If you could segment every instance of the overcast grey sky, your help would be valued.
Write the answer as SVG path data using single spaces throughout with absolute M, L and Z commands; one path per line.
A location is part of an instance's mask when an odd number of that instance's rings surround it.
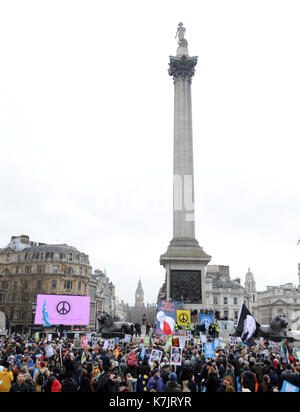
M 269 284 L 298 283 L 297 266 L 300 259 L 300 247 L 295 247 L 300 235 L 300 197 L 299 182 L 300 124 L 299 120 L 300 102 L 300 0 L 276 0 L 152 1 L 0 0 L 0 180 L 1 188 L 0 211 L 0 248 L 8 244 L 11 235 L 28 234 L 32 240 L 50 243 L 68 243 L 89 254 L 93 268 L 106 268 L 120 299 L 133 303 L 139 276 L 141 275 L 147 301 L 154 301 L 164 279 L 164 270 L 159 264 L 159 256 L 165 252 L 172 236 L 173 83 L 167 72 L 169 55 L 175 54 L 177 45 L 175 38 L 177 24 L 182 21 L 186 28 L 190 54 L 200 56 L 192 86 L 196 207 L 196 234 L 200 244 L 212 257 L 212 264 L 230 265 L 232 277 L 244 277 L 249 265 L 255 276 L 259 291 Z

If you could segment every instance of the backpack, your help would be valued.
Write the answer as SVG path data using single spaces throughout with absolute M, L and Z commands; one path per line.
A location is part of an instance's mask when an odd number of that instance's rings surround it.
M 101 374 L 93 379 L 93 383 L 95 390 L 95 392 L 104 392 L 104 390 L 106 385 L 109 381 L 109 375 L 107 374 Z
M 44 392 L 46 392 L 51 393 L 52 389 L 52 386 L 55 379 L 56 381 L 56 377 L 52 375 L 50 375 L 47 379 L 43 387 Z
M 25 382 L 28 388 L 29 392 L 34 393 L 36 391 L 35 386 L 32 380 L 30 379 L 28 380 L 25 381 Z
M 43 373 L 39 372 L 38 378 L 37 379 L 37 383 L 38 385 L 43 387 L 47 379 L 48 378 L 46 373 L 45 372 Z

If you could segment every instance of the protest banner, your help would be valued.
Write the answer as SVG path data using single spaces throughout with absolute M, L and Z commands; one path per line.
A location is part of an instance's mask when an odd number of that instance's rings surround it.
M 199 317 L 199 324 L 200 326 L 204 324 L 205 325 L 205 329 L 208 330 L 210 325 L 213 323 L 213 319 L 214 319 L 213 315 L 208 315 L 200 314 Z
M 202 334 L 201 333 L 200 339 L 202 344 L 205 344 L 207 342 L 207 338 L 206 335 Z
M 214 348 L 215 350 L 221 346 L 220 343 L 220 339 L 214 339 Z
M 172 347 L 171 352 L 171 356 L 170 365 L 175 366 L 181 366 L 182 363 L 182 359 L 183 349 L 178 347 Z
M 83 348 L 87 348 L 88 346 L 88 338 L 87 336 L 83 336 L 81 339 L 81 347 Z
M 159 365 L 161 362 L 162 357 L 163 353 L 164 352 L 154 349 L 153 349 L 151 353 L 150 362 L 150 363 L 157 362 L 158 362 Z
M 54 354 L 54 350 L 52 346 L 50 345 L 49 344 L 46 348 L 46 356 L 48 359 L 52 357 Z
M 175 334 L 175 326 L 177 322 L 177 310 L 183 309 L 183 303 L 177 302 L 169 302 L 163 301 L 158 303 L 158 309 L 156 319 L 156 330 L 155 332 L 156 336 L 167 336 Z
M 225 336 L 225 337 L 229 335 L 234 333 L 234 322 L 232 321 L 218 321 L 218 325 L 220 329 L 220 336 Z
M 187 326 L 191 324 L 191 311 L 189 310 L 177 310 L 177 324 L 180 326 Z
M 92 345 L 93 346 L 99 345 L 98 344 L 98 338 L 96 337 L 92 337 L 91 341 Z
M 215 354 L 214 353 L 214 348 L 212 344 L 210 343 L 205 343 L 204 345 L 205 357 L 208 359 L 214 358 Z
M 289 393 L 298 392 L 300 391 L 300 388 L 284 380 L 283 383 L 282 387 L 281 392 L 285 393 Z
M 81 349 L 81 339 L 79 338 L 75 338 L 74 341 L 74 349 Z

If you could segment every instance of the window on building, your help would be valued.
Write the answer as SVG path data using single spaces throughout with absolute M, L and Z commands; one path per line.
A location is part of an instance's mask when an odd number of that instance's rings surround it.
M 66 259 L 66 253 L 60 253 L 60 259 L 62 260 Z
M 16 267 L 16 272 L 14 273 L 19 274 L 19 267 Z
M 237 305 L 238 303 L 238 298 L 236 297 L 234 297 L 234 305 Z
M 4 294 L 0 294 L 0 303 L 5 303 L 5 295 Z
M 17 283 L 16 280 L 13 284 L 13 290 L 17 290 Z
M 228 298 L 226 297 L 224 297 L 224 305 L 227 305 L 228 303 Z
M 229 312 L 226 310 L 224 312 L 224 317 L 228 319 Z
M 256 299 L 255 301 L 255 295 L 253 295 L 253 301 L 255 304 Z
M 8 281 L 2 281 L 1 284 L 1 289 L 3 290 L 7 290 L 8 288 Z
M 22 301 L 23 303 L 27 303 L 29 299 L 29 297 L 27 293 L 25 294 L 23 294 L 22 297 Z
M 37 290 L 41 290 L 42 288 L 42 282 L 43 281 L 39 280 L 37 282 Z
M 26 280 L 24 283 L 24 290 L 27 290 L 28 288 L 28 283 Z
M 218 297 L 214 296 L 214 305 L 218 305 Z
M 57 280 L 52 280 L 52 289 L 56 289 L 57 287 Z
M 69 261 L 73 261 L 73 255 L 71 252 L 69 255 Z
M 54 266 L 53 267 L 53 273 L 56 274 L 58 273 L 58 266 L 56 265 Z
M 235 311 L 234 314 L 235 320 L 239 319 L 238 318 L 238 311 Z
M 79 273 L 81 276 L 83 272 L 83 268 L 81 266 L 79 269 Z
M 37 272 L 38 274 L 42 274 L 45 273 L 45 267 L 42 265 L 37 265 Z
M 10 262 L 10 254 L 7 254 L 6 258 L 6 262 Z
M 65 281 L 64 284 L 64 289 L 66 289 L 71 290 L 73 287 L 73 282 L 71 281 Z
M 82 290 L 81 289 L 81 282 L 78 282 L 78 291 Z
M 40 253 L 40 260 L 44 260 L 44 253 Z
M 26 266 L 25 269 L 25 274 L 31 274 L 31 266 Z
M 54 253 L 52 252 L 47 252 L 45 256 L 46 259 L 51 259 L 52 261 L 54 257 Z

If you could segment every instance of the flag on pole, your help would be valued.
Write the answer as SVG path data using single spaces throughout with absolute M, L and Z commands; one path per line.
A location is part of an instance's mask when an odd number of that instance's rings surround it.
M 250 347 L 255 345 L 254 336 L 259 328 L 260 328 L 260 324 L 257 323 L 255 319 L 246 306 L 244 302 L 242 302 L 239 315 L 236 331 L 238 337 L 239 336 L 240 337 L 243 343 Z
M 282 339 L 281 350 L 281 356 L 283 360 L 284 363 L 288 363 L 289 364 L 291 363 L 295 365 L 295 360 L 290 349 L 288 342 L 286 339 Z
M 141 352 L 140 356 L 143 361 L 144 361 L 146 353 L 146 349 L 144 345 L 142 345 Z
M 86 363 L 87 358 L 86 353 L 84 350 L 82 353 L 81 359 L 81 363 L 82 365 L 85 361 Z

